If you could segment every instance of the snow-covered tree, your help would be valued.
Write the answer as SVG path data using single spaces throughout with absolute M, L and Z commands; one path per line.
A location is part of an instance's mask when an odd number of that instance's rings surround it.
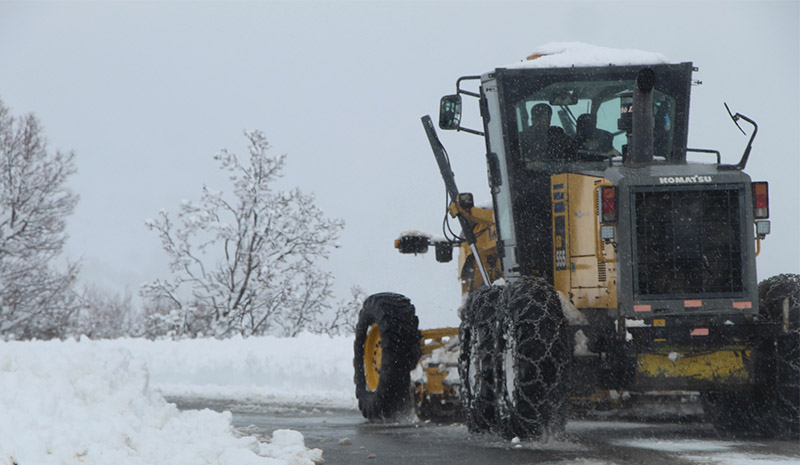
M 68 333 L 70 319 L 77 308 L 77 297 L 73 289 L 78 267 L 76 263 L 66 263 L 61 271 L 55 268 L 54 263 L 61 253 L 66 239 L 65 222 L 77 203 L 78 197 L 65 187 L 67 179 L 75 172 L 74 153 L 48 152 L 42 128 L 36 117 L 31 114 L 19 117 L 12 116 L 8 108 L 0 100 L 0 336 L 25 339 L 62 337 Z
M 355 333 L 355 329 L 360 311 L 367 296 L 366 291 L 361 287 L 356 285 L 351 288 L 351 297 L 345 301 L 341 301 L 336 305 L 334 313 L 332 317 L 319 320 L 315 326 L 310 329 L 314 332 L 335 335 L 351 335 Z
M 94 339 L 109 339 L 123 337 L 139 336 L 142 331 L 142 317 L 133 304 L 133 297 L 127 289 L 123 294 L 110 292 L 95 285 L 86 285 L 80 294 L 80 307 L 73 320 L 71 333 L 76 336 L 84 335 Z
M 249 144 L 249 158 L 244 162 L 235 154 L 223 149 L 215 158 L 232 182 L 232 196 L 204 186 L 199 201 L 184 201 L 180 206 L 175 223 L 166 211 L 161 211 L 156 218 L 147 220 L 146 226 L 157 233 L 169 258 L 172 275 L 169 279 L 159 279 L 142 287 L 142 298 L 157 310 L 145 310 L 152 324 L 160 331 L 186 336 L 204 335 L 222 337 L 238 334 L 246 335 L 271 334 L 293 335 L 305 329 L 313 329 L 331 307 L 332 276 L 317 266 L 335 244 L 343 224 L 341 220 L 327 219 L 314 202 L 313 196 L 304 194 L 298 189 L 285 191 L 276 189 L 275 185 L 285 165 L 285 155 L 275 156 L 269 154 L 269 144 L 261 131 L 245 132 Z

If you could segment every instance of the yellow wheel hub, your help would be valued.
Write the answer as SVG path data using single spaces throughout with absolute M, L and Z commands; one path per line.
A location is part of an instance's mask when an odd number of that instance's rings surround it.
M 368 329 L 366 339 L 364 345 L 364 365 L 366 382 L 368 390 L 374 392 L 377 388 L 379 383 L 382 359 L 382 354 L 381 335 L 380 330 L 377 324 L 372 324 Z

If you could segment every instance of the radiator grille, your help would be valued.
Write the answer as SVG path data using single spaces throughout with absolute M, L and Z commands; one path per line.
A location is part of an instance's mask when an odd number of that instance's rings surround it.
M 742 234 L 741 215 L 742 193 L 741 189 L 729 189 L 655 190 L 634 192 L 636 279 L 635 286 L 639 295 L 717 295 L 741 293 L 743 289 L 742 268 Z

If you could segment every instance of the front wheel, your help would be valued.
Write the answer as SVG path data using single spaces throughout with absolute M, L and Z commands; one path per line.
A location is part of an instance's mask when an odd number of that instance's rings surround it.
M 501 434 L 507 437 L 525 437 L 534 439 L 543 436 L 558 434 L 564 432 L 569 406 L 569 380 L 573 349 L 569 330 L 557 292 L 545 279 L 523 277 L 505 287 L 498 334 L 496 339 L 497 373 L 495 379 L 498 396 L 498 424 Z
M 409 299 L 399 294 L 382 293 L 370 296 L 364 302 L 355 331 L 354 354 L 354 379 L 359 409 L 364 417 L 371 420 L 386 419 L 410 410 L 410 371 L 417 363 L 421 355 L 420 336 L 415 310 Z
M 497 286 L 482 286 L 471 293 L 463 309 L 459 335 L 460 341 L 459 373 L 461 381 L 460 395 L 467 427 L 471 433 L 486 432 L 496 425 L 496 399 L 494 387 L 495 355 L 494 349 L 496 324 L 498 311 L 497 307 L 501 300 L 502 288 Z

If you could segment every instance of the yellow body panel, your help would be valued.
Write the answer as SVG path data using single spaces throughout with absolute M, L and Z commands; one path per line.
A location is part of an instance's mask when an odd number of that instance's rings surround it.
M 564 293 L 579 308 L 617 308 L 616 255 L 613 245 L 598 240 L 600 226 L 597 209 L 597 187 L 602 184 L 607 184 L 603 178 L 569 173 L 551 176 L 551 185 L 553 224 L 554 270 L 554 284 L 556 289 Z
M 437 366 L 430 366 L 425 369 L 425 380 L 424 386 L 419 387 L 420 393 L 424 392 L 429 395 L 434 394 L 443 394 L 445 390 L 444 380 L 448 375 L 448 371 L 444 370 L 445 371 L 440 370 Z
M 728 347 L 701 352 L 678 352 L 666 350 L 656 353 L 642 353 L 637 356 L 637 383 L 655 386 L 674 386 L 678 385 L 692 387 L 704 384 L 747 384 L 751 378 L 753 371 L 753 365 L 750 350 L 744 347 Z
M 446 328 L 439 328 L 424 330 L 420 331 L 422 337 L 421 342 L 423 355 L 430 354 L 436 349 L 444 347 L 447 342 L 459 334 L 459 328 L 448 327 Z
M 424 385 L 417 385 L 416 388 L 418 396 L 423 394 L 430 395 L 434 394 L 455 393 L 455 390 L 450 386 L 445 385 L 444 381 L 447 377 L 450 369 L 457 370 L 457 367 L 431 361 L 430 357 L 433 352 L 438 349 L 457 351 L 458 346 L 451 343 L 459 333 L 459 328 L 438 328 L 420 331 L 422 337 L 421 342 L 423 355 L 420 361 L 420 363 L 425 373 L 425 380 Z
M 492 283 L 503 276 L 496 250 L 497 237 L 497 231 L 495 223 L 493 210 L 474 207 L 468 210 L 462 209 L 452 202 L 449 210 L 451 215 L 455 217 L 457 213 L 463 214 L 467 219 L 475 224 L 474 231 L 477 241 L 476 246 Z M 458 267 L 462 286 L 462 295 L 467 295 L 482 284 L 482 278 L 478 269 L 475 265 L 472 252 L 468 244 L 462 242 L 460 246 Z

